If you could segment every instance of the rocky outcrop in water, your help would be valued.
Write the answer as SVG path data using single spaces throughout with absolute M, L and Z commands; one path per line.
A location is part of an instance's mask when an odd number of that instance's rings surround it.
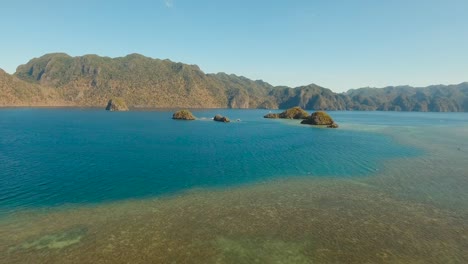
M 176 112 L 173 115 L 172 119 L 183 120 L 193 120 L 197 119 L 193 115 L 189 110 L 180 110 Z
M 113 98 L 109 100 L 107 105 L 106 110 L 111 111 L 127 111 L 129 110 L 125 102 L 122 98 Z
M 323 111 L 318 111 L 316 112 L 315 112 L 306 119 L 304 119 L 301 123 L 301 124 L 305 124 L 321 126 L 326 126 L 330 128 L 338 128 L 338 124 L 336 124 L 329 114 Z
M 266 118 L 273 118 L 271 119 L 279 118 L 279 114 L 277 113 L 269 113 L 263 117 Z
M 264 116 L 264 118 L 273 118 L 292 119 L 304 119 L 308 117 L 309 115 L 306 111 L 299 107 L 292 107 L 292 108 L 285 110 L 285 111 L 278 114 L 276 113 L 270 113 Z
M 229 122 L 230 122 L 229 118 L 224 116 L 219 115 L 215 115 L 217 116 L 214 116 L 213 120 L 215 121 L 228 123 Z

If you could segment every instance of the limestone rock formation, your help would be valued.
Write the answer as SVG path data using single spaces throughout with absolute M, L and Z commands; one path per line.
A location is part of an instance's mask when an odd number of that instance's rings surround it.
M 224 123 L 230 122 L 229 118 L 224 116 L 218 115 L 217 115 L 212 119 L 215 121 L 222 122 L 226 122 Z
M 275 113 L 268 113 L 268 114 L 263 117 L 266 118 L 271 118 L 276 119 L 274 118 L 279 118 L 279 114 Z
M 192 113 L 188 110 L 180 110 L 176 112 L 173 115 L 172 119 L 185 120 L 195 120 L 195 118 Z
M 264 116 L 264 118 L 274 118 L 293 119 L 306 119 L 309 115 L 308 113 L 301 108 L 299 107 L 294 107 L 289 109 L 288 109 L 283 112 L 278 114 L 272 113 L 270 113 Z
M 113 98 L 109 100 L 107 105 L 106 110 L 111 111 L 127 111 L 129 110 L 125 102 L 122 98 Z
M 334 121 L 329 114 L 323 111 L 318 111 L 316 112 L 315 112 L 306 119 L 304 119 L 301 123 L 301 124 L 305 124 L 322 126 L 326 126 L 330 128 L 337 128 L 338 126 Z

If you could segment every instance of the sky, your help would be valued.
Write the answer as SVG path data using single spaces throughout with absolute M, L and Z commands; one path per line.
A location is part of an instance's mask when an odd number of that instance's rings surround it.
M 338 92 L 361 87 L 382 87 L 392 85 L 426 86 L 433 84 L 457 84 L 468 80 L 468 0 L 462 0 L 238 0 L 121 0 L 41 0 L 0 0 L 0 68 L 12 74 L 18 65 L 50 52 L 64 52 L 74 56 L 90 54 L 113 57 L 121 57 L 131 53 L 139 53 L 146 56 L 198 65 L 206 73 L 226 72 L 266 81 L 274 85 L 287 85 L 293 87 L 314 83 Z

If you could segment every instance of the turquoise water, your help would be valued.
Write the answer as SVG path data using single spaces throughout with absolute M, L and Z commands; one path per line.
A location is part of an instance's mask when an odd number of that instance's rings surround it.
M 324 129 L 301 125 L 297 120 L 280 120 L 262 119 L 267 110 L 198 110 L 193 112 L 200 120 L 187 122 L 171 120 L 172 111 L 142 111 L 115 113 L 89 109 L 1 109 L 0 114 L 0 257 L 0 263 L 103 263 L 406 263 L 468 263 L 468 113 L 330 112 L 340 125 L 340 129 Z M 228 124 L 213 122 L 210 118 L 219 113 L 241 121 Z
M 162 111 L 144 112 L 108 112 L 99 110 L 59 109 L 5 109 L 0 111 L 0 210 L 6 212 L 31 207 L 91 203 L 123 199 L 146 197 L 173 193 L 195 187 L 228 186 L 265 180 L 277 177 L 297 176 L 318 177 L 324 176 L 341 177 L 352 177 L 366 175 L 379 169 L 383 160 L 420 155 L 422 151 L 398 144 L 389 137 L 374 133 L 342 129 L 319 129 L 308 126 L 297 126 L 298 121 L 264 119 L 265 110 L 216 110 L 194 111 L 195 115 L 203 119 L 195 121 L 177 121 L 171 119 L 171 112 Z M 339 123 L 358 123 L 364 121 L 371 124 L 388 123 L 394 117 L 387 113 L 376 114 L 337 112 L 332 114 Z M 237 121 L 228 124 L 213 122 L 210 118 L 217 113 L 222 113 Z M 413 123 L 411 118 L 404 122 Z

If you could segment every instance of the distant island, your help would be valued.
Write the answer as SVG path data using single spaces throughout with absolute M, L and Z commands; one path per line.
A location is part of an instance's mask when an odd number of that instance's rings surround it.
M 0 106 L 56 106 L 105 107 L 112 98 L 121 98 L 129 108 L 244 108 L 285 109 L 297 106 L 307 110 L 358 110 L 403 111 L 468 112 L 468 82 L 455 85 L 437 85 L 421 88 L 406 86 L 352 89 L 344 93 L 337 93 L 314 84 L 293 88 L 282 86 L 273 86 L 261 80 L 254 81 L 244 77 L 222 73 L 206 74 L 197 66 L 173 62 L 169 60 L 152 59 L 138 54 L 131 54 L 124 57 L 113 58 L 90 55 L 75 57 L 62 53 L 55 53 L 36 58 L 18 67 L 13 76 L 0 69 Z

